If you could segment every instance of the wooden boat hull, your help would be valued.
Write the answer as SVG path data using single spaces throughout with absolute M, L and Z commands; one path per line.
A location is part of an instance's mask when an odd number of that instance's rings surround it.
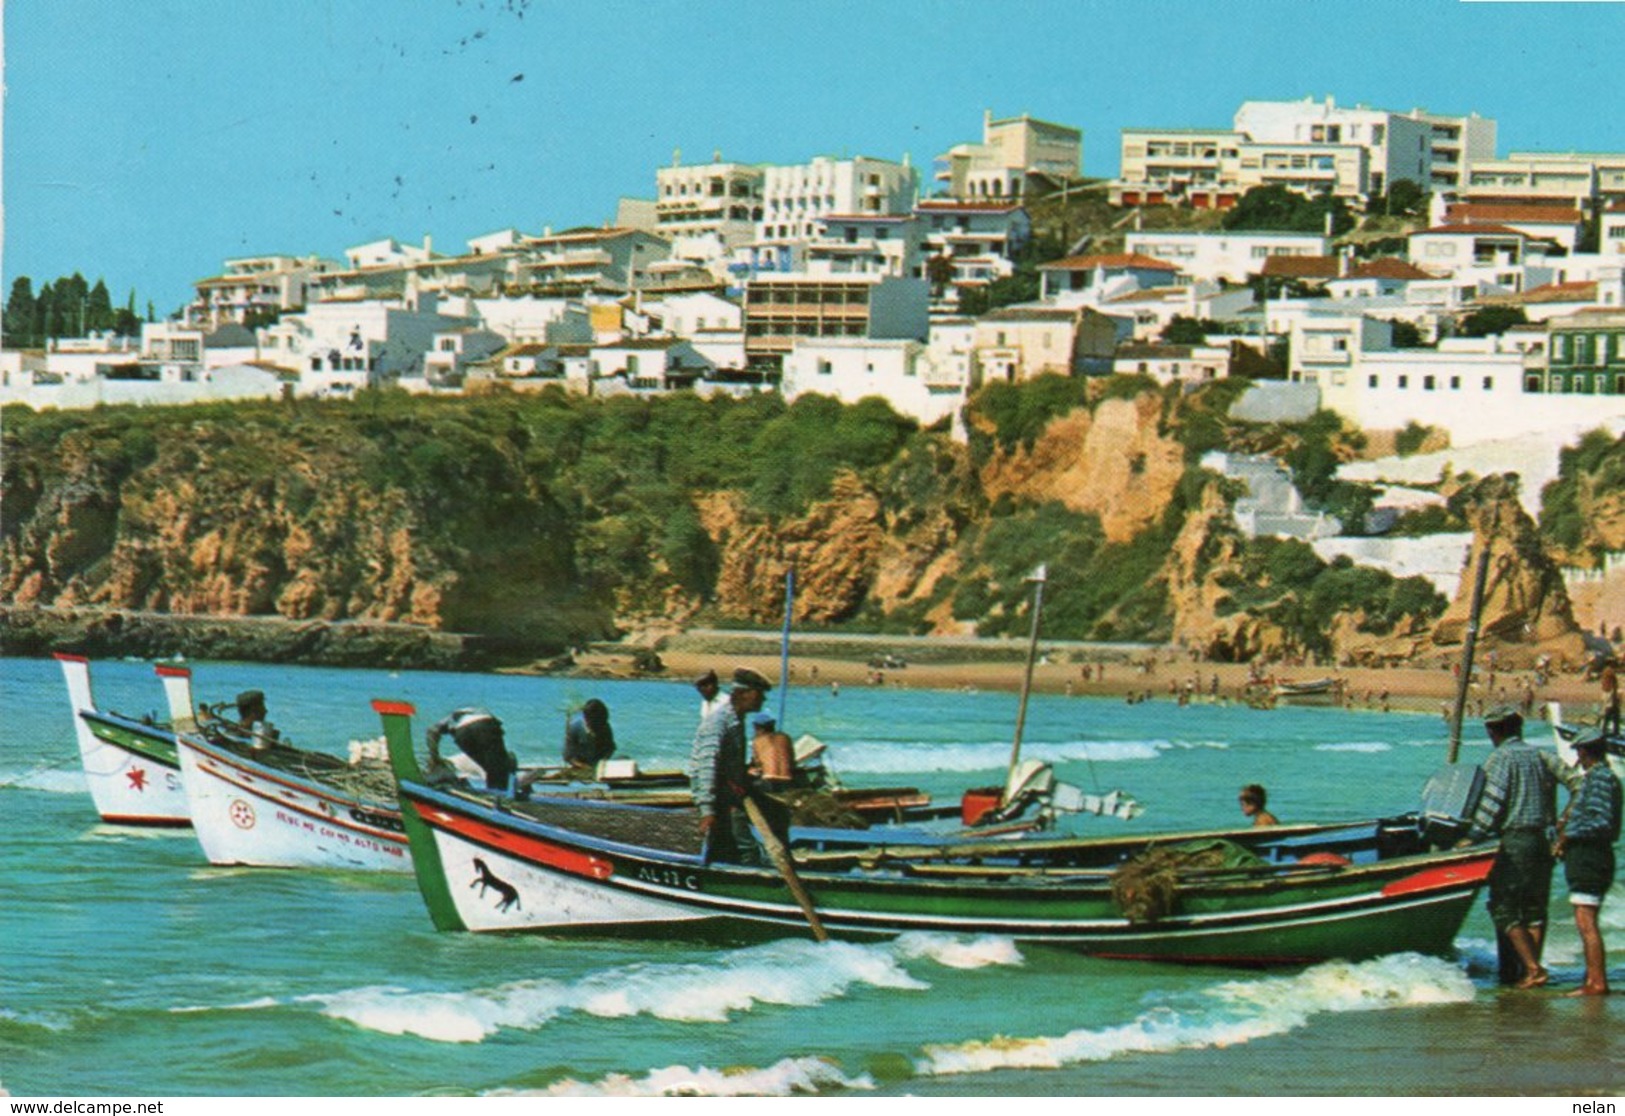
M 181 781 L 175 740 L 170 726 L 153 724 L 95 707 L 86 657 L 57 653 L 68 691 L 82 768 L 93 803 L 101 820 L 112 824 L 167 828 L 187 828 L 191 823 L 186 797 Z
M 1447 953 L 1494 861 L 1493 845 L 1335 865 L 1289 863 L 1184 882 L 1176 908 L 1153 922 L 1131 922 L 1111 893 L 1115 865 L 1133 849 L 1180 839 L 1170 835 L 1158 839 L 986 843 L 887 856 L 882 849 L 840 855 L 826 867 L 810 856 L 798 872 L 826 929 L 835 936 L 866 938 L 916 931 L 999 934 L 1112 957 L 1257 965 L 1365 957 L 1406 950 Z M 437 927 L 472 931 L 722 936 L 804 934 L 805 918 L 776 870 L 705 862 L 693 811 L 655 811 L 627 804 L 554 800 L 502 805 L 476 794 L 438 790 L 412 779 L 410 729 L 385 718 L 417 881 Z M 1290 836 L 1304 849 L 1329 848 L 1379 830 L 1375 821 L 1361 826 L 1297 827 Z M 379 705 L 405 722 L 404 707 Z
M 391 803 L 349 794 L 324 781 L 299 776 L 281 766 L 263 762 L 184 730 L 177 737 L 181 776 L 198 839 L 210 864 L 405 872 L 411 868 L 398 808 Z

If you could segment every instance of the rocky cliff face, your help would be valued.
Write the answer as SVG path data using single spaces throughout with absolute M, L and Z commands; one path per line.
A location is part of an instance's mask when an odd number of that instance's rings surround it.
M 1052 421 L 1030 449 L 997 454 L 982 471 L 981 480 L 990 501 L 1006 493 L 1034 503 L 1053 499 L 1074 510 L 1098 515 L 1107 542 L 1127 542 L 1160 518 L 1185 472 L 1183 445 L 1159 432 L 1162 398 L 1151 391 L 1128 399 L 1105 399 L 1092 411 L 1081 407 Z
M 1584 646 L 1558 566 L 1544 549 L 1538 528 L 1518 501 L 1516 476 L 1489 476 L 1464 493 L 1466 514 L 1476 536 L 1465 564 L 1458 595 L 1431 633 L 1432 642 L 1439 647 L 1459 647 L 1464 639 L 1471 612 L 1473 589 L 1483 555 L 1487 554 L 1478 642 L 1481 650 L 1495 650 L 1502 661 L 1513 667 L 1529 666 L 1543 653 L 1575 664 L 1584 660 Z

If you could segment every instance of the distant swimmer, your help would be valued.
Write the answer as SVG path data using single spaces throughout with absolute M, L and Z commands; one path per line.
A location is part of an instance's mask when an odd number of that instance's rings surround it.
M 1278 819 L 1266 809 L 1267 793 L 1264 787 L 1258 784 L 1248 784 L 1239 791 L 1238 799 L 1242 813 L 1252 819 L 1252 825 L 1256 827 L 1274 826 L 1279 824 Z

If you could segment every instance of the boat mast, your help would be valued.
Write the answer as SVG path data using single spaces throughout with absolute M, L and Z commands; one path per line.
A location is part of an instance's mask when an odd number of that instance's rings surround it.
M 1047 575 L 1047 565 L 1040 565 L 1026 580 L 1034 584 L 1034 594 L 1029 643 L 1026 659 L 1025 670 L 1008 773 L 1013 776 L 1018 763 L 1037 651 L 1042 605 L 1043 591 Z M 1009 779 L 1007 775 L 1006 793 L 1009 789 Z
M 777 720 L 778 731 L 787 732 L 785 725 L 785 714 L 789 680 L 790 637 L 795 587 L 795 571 L 792 565 L 786 570 L 785 581 L 785 602 L 781 641 L 781 654 L 780 687 Z
M 1454 764 L 1457 760 L 1461 744 L 1467 695 L 1471 677 L 1487 576 L 1490 546 L 1498 525 L 1499 509 L 1497 504 L 1489 529 L 1482 542 L 1477 559 L 1468 623 L 1465 631 L 1462 660 L 1451 720 L 1448 762 Z

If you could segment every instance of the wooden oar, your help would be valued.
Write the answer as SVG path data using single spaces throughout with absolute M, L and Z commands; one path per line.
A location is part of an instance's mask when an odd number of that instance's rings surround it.
M 820 942 L 828 941 L 828 937 L 809 895 L 798 877 L 788 851 L 772 830 L 761 808 L 754 798 L 748 795 L 744 799 L 744 807 L 750 820 L 757 830 L 764 845 L 801 909 L 816 940 Z

